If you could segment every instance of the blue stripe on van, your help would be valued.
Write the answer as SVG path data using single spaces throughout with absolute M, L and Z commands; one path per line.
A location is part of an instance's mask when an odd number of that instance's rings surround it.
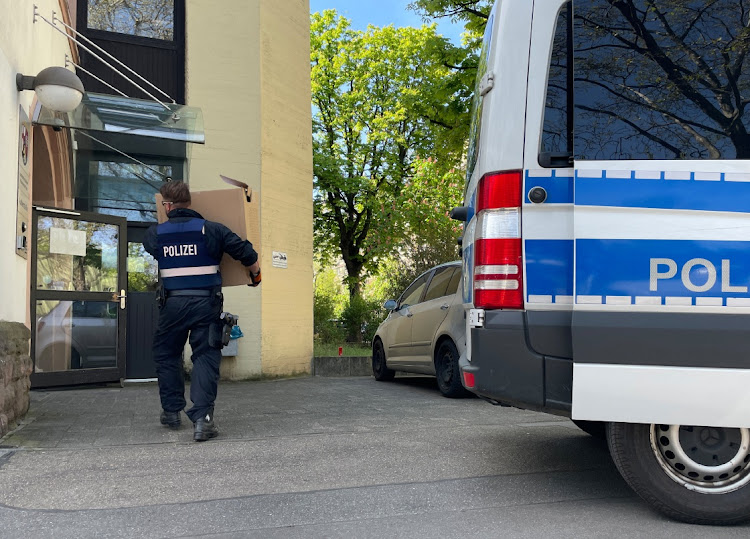
M 655 173 L 655 179 L 636 179 L 634 171 L 629 179 L 611 178 L 592 178 L 576 176 L 575 185 L 575 204 L 582 206 L 597 206 L 639 208 L 693 210 L 735 212 L 750 212 L 750 183 L 746 182 L 724 181 L 725 174 L 721 174 L 721 181 L 695 180 L 695 173 L 691 173 L 691 180 L 664 180 L 664 173 Z
M 656 296 L 732 298 L 750 298 L 750 241 L 656 240 L 612 240 L 578 239 L 576 243 L 576 295 L 599 296 Z M 670 259 L 676 264 L 676 273 L 672 278 L 655 279 L 656 290 L 651 290 L 651 259 Z M 694 259 L 702 259 L 710 264 L 699 262 L 683 275 L 683 268 L 687 262 Z M 713 281 L 712 286 L 704 291 L 695 291 L 686 286 L 685 280 L 694 287 L 701 287 Z M 668 273 L 669 265 L 661 263 L 655 271 L 663 275 Z M 728 271 L 723 270 L 722 260 L 727 261 Z
M 525 240 L 525 276 L 528 295 L 534 295 L 573 296 L 573 240 Z
M 525 185 L 524 202 L 530 204 L 531 202 L 528 197 L 529 191 L 535 187 L 543 187 L 547 192 L 547 199 L 544 204 L 569 204 L 573 203 L 574 198 L 573 194 L 574 180 L 573 176 L 556 176 L 556 170 L 552 170 L 552 177 L 541 177 L 531 176 L 527 170 L 525 173 Z

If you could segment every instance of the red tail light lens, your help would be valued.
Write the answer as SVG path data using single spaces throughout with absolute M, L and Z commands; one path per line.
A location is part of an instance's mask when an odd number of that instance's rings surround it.
M 481 308 L 498 308 L 519 309 L 523 307 L 523 290 L 521 238 L 511 239 L 491 239 L 477 240 L 476 244 L 474 286 L 475 292 L 474 305 Z
M 463 372 L 463 378 L 464 386 L 469 389 L 474 388 L 475 386 L 475 378 L 473 373 L 465 372 Z
M 521 171 L 511 171 L 485 175 L 479 182 L 477 196 L 477 206 L 475 211 L 477 214 L 484 209 L 509 208 L 520 207 L 521 203 L 521 196 L 522 178 Z
M 474 264 L 474 305 L 478 308 L 523 309 L 523 268 L 521 230 L 521 207 L 522 171 L 509 171 L 485 175 L 480 181 L 477 197 Z

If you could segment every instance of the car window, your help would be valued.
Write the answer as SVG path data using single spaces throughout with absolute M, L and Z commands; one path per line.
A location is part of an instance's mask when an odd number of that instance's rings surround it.
M 399 308 L 401 308 L 418 303 L 420 299 L 427 282 L 427 279 L 431 273 L 428 272 L 417 279 L 412 283 L 402 295 L 399 304 Z
M 439 268 L 436 272 L 431 281 L 425 295 L 424 302 L 442 297 L 448 294 L 447 290 L 454 272 L 454 267 L 450 266 L 447 267 Z
M 457 291 L 459 285 L 461 281 L 462 272 L 460 267 L 456 267 L 454 270 L 446 291 L 446 295 L 454 295 Z

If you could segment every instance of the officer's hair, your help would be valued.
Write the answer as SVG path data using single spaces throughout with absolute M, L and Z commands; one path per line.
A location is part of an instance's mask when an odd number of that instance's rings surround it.
M 188 185 L 181 181 L 167 181 L 160 187 L 159 191 L 163 199 L 177 204 L 191 204 L 191 197 Z

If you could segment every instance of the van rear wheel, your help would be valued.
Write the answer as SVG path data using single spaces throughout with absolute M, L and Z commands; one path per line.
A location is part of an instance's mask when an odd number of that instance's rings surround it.
M 669 425 L 654 425 L 611 423 L 607 427 L 607 437 L 611 455 L 620 473 L 633 490 L 658 510 L 672 518 L 694 524 L 728 525 L 750 520 L 750 429 Z

